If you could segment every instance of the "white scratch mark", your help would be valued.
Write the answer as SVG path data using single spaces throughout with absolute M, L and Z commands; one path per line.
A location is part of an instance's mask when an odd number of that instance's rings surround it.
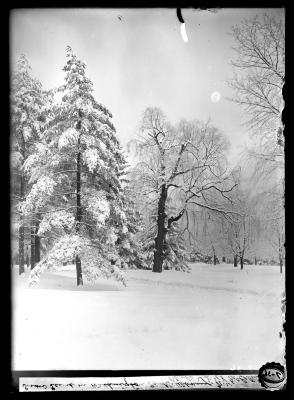
M 186 35 L 185 23 L 182 23 L 180 27 L 181 35 L 184 42 L 187 42 L 188 40 L 187 33 Z

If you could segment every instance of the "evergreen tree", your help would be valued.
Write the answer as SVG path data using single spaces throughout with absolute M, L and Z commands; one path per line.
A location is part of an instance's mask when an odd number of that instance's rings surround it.
M 12 216 L 18 225 L 19 259 L 19 273 L 24 273 L 25 255 L 25 244 L 32 243 L 34 251 L 39 250 L 39 245 L 35 246 L 35 227 L 36 221 L 35 216 L 32 215 L 30 220 L 26 220 L 24 215 L 21 211 L 20 206 L 21 202 L 25 199 L 29 187 L 27 179 L 24 173 L 23 166 L 26 160 L 32 153 L 36 142 L 40 136 L 44 124 L 46 112 L 46 105 L 48 98 L 48 93 L 43 91 L 41 83 L 36 79 L 31 76 L 31 68 L 26 57 L 22 54 L 17 63 L 16 70 L 12 73 L 11 82 L 11 94 L 10 98 L 11 112 L 11 147 L 10 151 L 11 171 L 12 180 L 11 184 L 12 210 Z M 31 259 L 35 260 L 35 253 Z M 31 234 L 31 239 L 28 238 Z
M 149 212 L 147 218 L 149 223 L 145 224 L 142 236 L 142 240 L 143 252 L 145 256 L 145 268 L 148 269 L 152 269 L 154 256 L 155 246 L 155 239 L 157 232 L 157 216 L 156 212 L 157 210 L 155 205 Z
M 123 194 L 123 205 L 126 217 L 126 225 L 122 226 L 119 231 L 118 238 L 116 242 L 117 250 L 122 263 L 122 266 L 130 268 L 144 268 L 145 264 L 142 244 L 140 238 L 140 234 L 142 231 L 143 223 L 143 219 L 141 214 L 136 208 L 135 204 L 134 199 L 135 194 L 128 184 L 128 180 L 126 179 L 127 185 L 124 189 Z
M 111 119 L 111 113 L 93 98 L 93 84 L 85 75 L 86 65 L 73 54 L 72 49 L 68 46 L 66 50 L 67 62 L 64 68 L 65 74 L 65 84 L 57 90 L 63 95 L 61 101 L 52 105 L 52 117 L 47 126 L 46 133 L 36 152 L 28 158 L 25 167 L 33 184 L 22 209 L 27 213 L 36 212 L 43 216 L 38 232 L 49 239 L 49 250 L 46 255 L 36 266 L 31 276 L 32 282 L 38 279 L 41 271 L 48 266 L 56 266 L 75 260 L 78 286 L 83 284 L 83 272 L 88 280 L 94 280 L 97 276 L 114 277 L 124 283 L 124 277 L 119 268 L 119 263 L 115 260 L 116 252 L 115 246 L 118 226 L 127 223 L 123 209 L 120 173 L 121 167 L 125 162 Z

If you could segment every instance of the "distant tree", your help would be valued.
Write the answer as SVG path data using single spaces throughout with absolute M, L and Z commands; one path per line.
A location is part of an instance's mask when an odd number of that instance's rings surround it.
M 209 259 L 214 265 L 218 264 L 223 254 L 226 253 L 224 238 L 224 234 L 222 230 L 223 217 L 224 219 L 226 214 L 217 213 L 203 208 L 200 219 L 200 215 L 196 223 L 202 228 L 195 239 L 197 245 L 197 249 Z
M 237 219 L 237 217 L 231 225 L 230 240 L 232 244 L 232 248 L 234 253 L 234 266 L 237 261 L 237 256 L 240 261 L 241 271 L 244 266 L 244 259 L 249 247 L 250 239 L 250 227 L 249 229 L 250 224 L 248 216 L 245 215 Z
M 262 215 L 260 218 L 261 224 L 264 234 L 265 239 L 270 245 L 275 255 L 275 259 L 279 259 L 280 273 L 284 272 L 283 271 L 283 263 L 285 256 L 285 216 L 283 206 L 283 201 L 281 193 L 277 193 L 271 192 L 267 196 L 263 198 L 261 203 L 260 212 Z
M 232 203 L 233 209 L 238 210 L 238 214 L 235 214 L 226 219 L 225 224 L 226 239 L 233 255 L 234 259 L 234 266 L 236 267 L 239 259 L 242 270 L 243 269 L 245 258 L 247 263 L 253 263 L 252 259 L 256 261 L 257 254 L 262 255 L 267 253 L 266 249 L 263 245 L 264 235 L 261 225 L 262 214 L 260 212 L 261 204 L 260 200 L 261 194 L 256 194 L 254 187 L 247 186 L 242 182 L 240 181 L 232 197 Z

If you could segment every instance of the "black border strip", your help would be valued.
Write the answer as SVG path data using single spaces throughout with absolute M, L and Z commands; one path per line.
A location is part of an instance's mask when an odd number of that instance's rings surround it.
M 29 9 L 38 8 L 38 9 L 47 8 L 92 8 L 96 9 L 103 8 L 160 8 L 175 9 L 175 15 L 177 7 L 185 8 L 204 9 L 216 7 L 221 8 L 263 8 L 268 7 L 272 8 L 279 7 L 283 8 L 287 11 L 287 2 L 275 1 L 277 2 L 254 1 L 250 1 L 238 3 L 227 1 L 223 2 L 205 1 L 201 1 L 193 4 L 190 2 L 183 2 L 140 1 L 136 1 L 128 0 L 123 2 L 117 1 L 100 1 L 100 3 L 88 1 L 81 3 L 70 1 L 61 1 L 57 2 L 47 1 L 41 2 L 37 0 L 28 0 L 24 5 L 21 1 L 13 0 L 4 9 L 6 12 L 6 20 L 7 24 L 2 25 L 5 37 L 9 39 L 9 12 L 19 8 Z M 9 368 L 5 375 L 11 383 L 9 393 L 18 395 L 19 383 L 19 377 L 120 377 L 143 376 L 202 375 L 258 375 L 258 370 L 163 370 L 51 370 L 11 370 L 11 354 L 8 354 L 7 360 Z M 222 388 L 213 388 L 211 389 L 197 389 L 197 391 L 204 392 L 216 391 L 219 392 L 240 391 L 241 389 L 231 388 L 226 389 Z M 291 142 L 291 138 L 287 136 L 285 148 L 285 160 L 287 168 L 287 156 L 289 152 L 287 148 Z M 8 162 L 3 165 L 3 170 L 8 167 L 7 193 L 9 193 L 10 182 L 9 179 L 9 164 Z M 286 190 L 285 196 L 286 206 L 286 216 L 290 214 L 286 194 L 290 192 L 286 183 Z M 286 32 L 289 32 L 289 13 L 285 11 L 286 28 Z M 287 299 L 289 296 L 289 291 L 287 291 L 287 282 L 292 271 L 289 267 L 287 271 L 286 287 Z M 7 280 L 10 284 L 10 272 L 5 268 L 3 274 L 6 275 Z M 288 228 L 289 226 L 286 222 L 286 237 L 291 237 L 291 233 Z M 7 232 L 9 232 L 10 226 L 9 215 L 4 213 L 3 217 L 8 216 Z M 8 326 L 11 322 L 9 310 L 5 309 L 8 320 Z M 9 116 L 9 100 L 7 96 L 6 100 L 7 112 L 7 116 Z M 285 324 L 284 328 L 288 337 L 289 324 Z M 9 42 L 7 39 L 7 58 L 9 61 Z M 255 389 L 242 389 L 243 392 L 249 392 L 256 391 Z M 9 117 L 6 119 L 8 132 L 10 130 Z M 9 80 L 6 80 L 7 92 L 9 94 Z M 290 344 L 288 339 L 286 342 L 286 354 Z M 289 358 L 286 357 L 287 370 L 289 370 Z M 7 63 L 7 73 L 10 74 L 9 63 Z M 10 247 L 10 240 L 8 239 L 6 248 Z M 7 205 L 9 210 L 9 198 L 7 195 Z M 289 181 L 287 173 L 285 174 L 286 182 Z M 12 310 L 12 304 L 8 301 L 10 310 Z M 287 82 L 292 75 L 287 74 Z M 288 54 L 286 50 L 286 60 L 289 60 Z M 0 160 L 3 161 L 4 155 L 9 153 L 4 153 Z M 284 89 L 286 101 L 286 84 Z M 288 96 L 287 103 L 289 102 L 291 96 Z M 3 134 L 3 140 L 8 138 Z M 11 337 L 8 333 L 8 342 Z M 161 392 L 166 392 L 162 390 L 155 390 Z M 10 259 L 8 255 L 8 266 Z M 289 385 L 287 381 L 285 388 Z M 187 391 L 187 388 L 180 391 Z M 9 139 L 7 142 L 9 149 Z M 8 234 L 3 239 L 8 238 Z M 286 172 L 290 170 L 286 168 Z M 130 392 L 126 390 L 123 392 Z
M 23 371 L 19 370 L 14 370 L 16 371 L 12 371 L 12 375 L 16 378 L 23 377 L 115 377 L 150 376 L 165 376 L 167 375 L 172 376 L 179 375 L 183 376 L 188 375 L 252 375 L 257 375 L 259 371 L 257 370 L 27 370 Z

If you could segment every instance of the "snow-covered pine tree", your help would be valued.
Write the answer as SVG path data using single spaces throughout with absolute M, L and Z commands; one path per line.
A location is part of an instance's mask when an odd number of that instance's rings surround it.
M 141 239 L 141 235 L 143 226 L 143 218 L 140 212 L 136 209 L 135 200 L 135 194 L 131 187 L 130 187 L 128 179 L 126 179 L 126 185 L 123 191 L 123 204 L 126 217 L 126 226 L 122 227 L 119 233 L 118 239 L 116 243 L 119 255 L 124 265 L 126 265 L 130 268 L 146 268 Z
M 39 239 L 35 231 L 35 226 L 38 220 L 32 215 L 30 220 L 26 220 L 19 207 L 21 203 L 24 199 L 29 189 L 28 183 L 24 173 L 23 166 L 27 158 L 32 154 L 36 141 L 38 141 L 44 125 L 46 110 L 46 106 L 49 94 L 43 90 L 40 81 L 31 76 L 31 68 L 26 58 L 23 54 L 17 61 L 16 70 L 12 73 L 11 80 L 11 94 L 10 98 L 11 112 L 10 161 L 12 182 L 11 183 L 11 195 L 12 217 L 18 226 L 18 240 L 19 248 L 18 253 L 20 274 L 24 272 L 25 254 L 25 247 L 32 244 L 31 249 L 31 263 L 36 257 L 39 258 Z
M 144 225 L 144 229 L 142 233 L 142 242 L 143 252 L 145 260 L 145 269 L 152 269 L 154 255 L 155 245 L 155 239 L 157 232 L 157 216 L 156 212 L 157 212 L 156 206 L 151 208 L 145 217 L 146 221 Z
M 26 170 L 30 175 L 33 186 L 22 208 L 28 213 L 37 212 L 43 216 L 38 232 L 51 240 L 51 248 L 31 273 L 31 282 L 37 280 L 42 270 L 50 266 L 56 266 L 75 259 L 78 286 L 83 284 L 83 273 L 90 282 L 99 276 L 113 277 L 125 283 L 124 276 L 115 257 L 116 253 L 115 244 L 117 237 L 117 224 L 124 224 L 126 219 L 123 211 L 121 182 L 119 174 L 124 158 L 117 138 L 115 129 L 111 121 L 112 115 L 107 109 L 96 101 L 93 95 L 93 84 L 85 75 L 86 65 L 73 54 L 72 49 L 68 46 L 66 50 L 67 62 L 64 68 L 66 74 L 65 83 L 59 90 L 62 96 L 61 101 L 53 106 L 54 116 L 48 125 L 46 134 L 36 153 L 29 157 L 25 165 Z

